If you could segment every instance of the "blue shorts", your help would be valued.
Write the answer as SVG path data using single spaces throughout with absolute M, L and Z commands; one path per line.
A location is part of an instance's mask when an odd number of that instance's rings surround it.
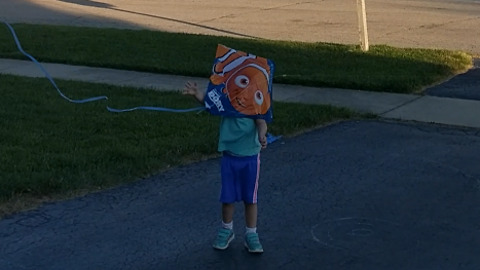
M 222 184 L 220 198 L 221 203 L 233 203 L 238 201 L 242 201 L 246 203 L 257 203 L 257 197 L 258 183 L 260 168 L 260 154 L 242 157 L 238 156 L 234 156 L 224 152 L 221 162 L 221 178 Z

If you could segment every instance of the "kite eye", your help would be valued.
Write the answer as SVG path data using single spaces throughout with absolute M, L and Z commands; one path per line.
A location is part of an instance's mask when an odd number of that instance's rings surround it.
M 249 81 L 248 77 L 247 77 L 244 75 L 239 75 L 239 76 L 235 78 L 235 84 L 239 87 L 244 88 L 248 86 L 249 85 Z
M 255 100 L 258 105 L 259 105 L 263 104 L 264 99 L 263 94 L 261 91 L 257 90 L 255 94 Z

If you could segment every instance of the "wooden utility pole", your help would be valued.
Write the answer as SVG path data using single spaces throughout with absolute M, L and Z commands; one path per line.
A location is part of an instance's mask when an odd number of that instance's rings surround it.
M 362 51 L 368 51 L 369 49 L 368 35 L 367 26 L 366 11 L 365 4 L 365 0 L 357 0 L 357 9 L 358 19 L 359 29 L 360 43 Z

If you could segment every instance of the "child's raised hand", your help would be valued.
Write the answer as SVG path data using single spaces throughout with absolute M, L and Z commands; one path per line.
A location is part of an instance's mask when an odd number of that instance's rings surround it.
M 193 95 L 193 96 L 197 95 L 198 89 L 197 83 L 195 82 L 193 82 L 187 81 L 182 92 L 182 94 L 187 95 Z
M 183 91 L 182 89 L 182 94 L 186 95 L 190 95 L 194 97 L 198 102 L 203 104 L 205 94 L 203 90 L 199 90 L 196 82 L 193 82 L 187 81 L 185 85 Z

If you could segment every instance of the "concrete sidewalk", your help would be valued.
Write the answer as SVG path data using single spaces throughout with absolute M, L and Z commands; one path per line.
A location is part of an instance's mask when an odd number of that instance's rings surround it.
M 372 113 L 388 119 L 394 119 L 425 122 L 467 127 L 480 128 L 480 101 L 454 98 L 401 94 L 383 93 L 355 90 L 307 87 L 294 85 L 274 84 L 274 97 L 275 101 L 295 102 L 309 104 L 317 104 L 330 105 L 349 108 L 362 113 Z M 149 88 L 159 90 L 173 90 L 182 89 L 185 81 L 195 81 L 202 85 L 207 85 L 207 79 L 179 76 L 100 68 L 44 63 L 43 65 L 53 78 L 68 80 L 73 80 L 143 88 Z M 44 77 L 43 73 L 33 62 L 27 61 L 4 59 L 0 59 L 0 73 L 31 77 Z

